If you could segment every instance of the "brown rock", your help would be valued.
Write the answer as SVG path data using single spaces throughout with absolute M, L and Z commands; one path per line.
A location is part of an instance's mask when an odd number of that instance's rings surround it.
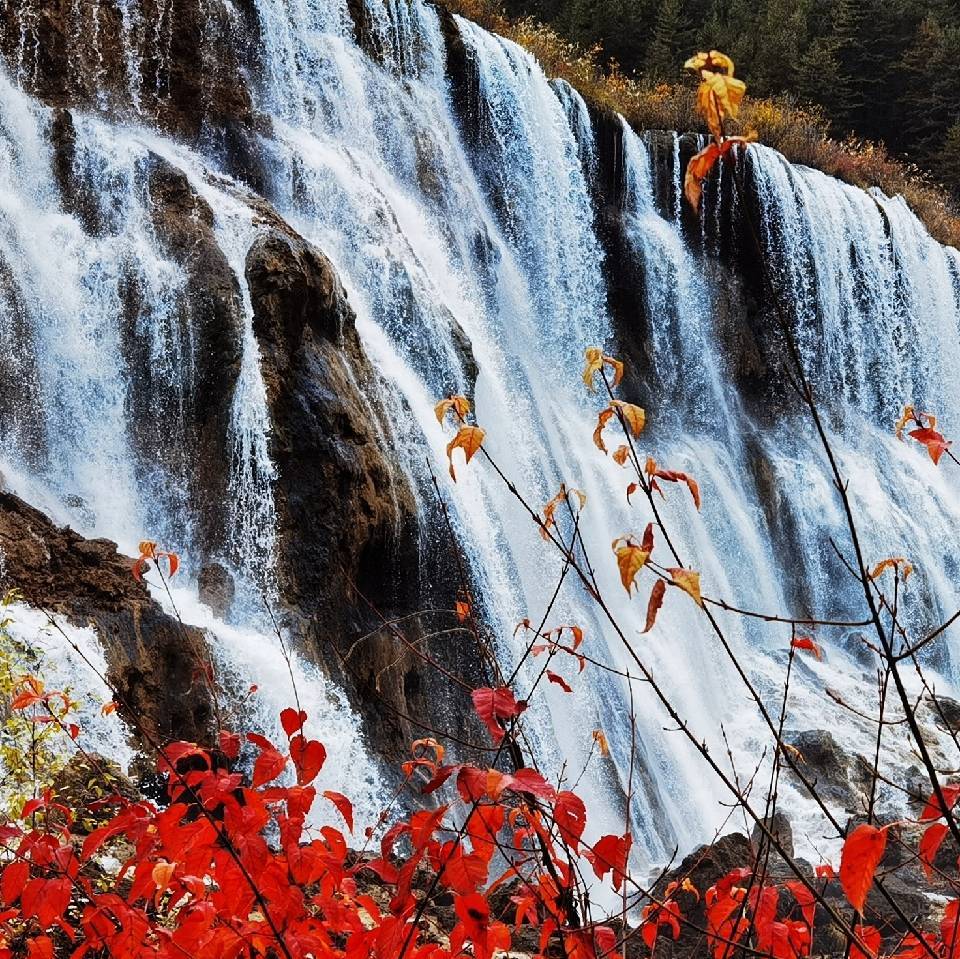
M 201 568 L 198 577 L 198 589 L 200 601 L 209 607 L 216 617 L 223 619 L 228 617 L 235 595 L 235 583 L 233 577 L 226 567 L 219 563 L 208 563 Z
M 65 617 L 75 624 L 94 627 L 101 641 L 108 664 L 107 681 L 117 696 L 122 716 L 150 739 L 206 741 L 211 731 L 211 699 L 203 683 L 197 679 L 208 656 L 203 632 L 172 619 L 150 597 L 146 588 L 131 575 L 133 560 L 118 553 L 115 544 L 105 539 L 87 540 L 69 528 L 58 528 L 47 517 L 12 494 L 0 491 L 0 554 L 3 558 L 1 589 L 17 588 L 30 605 Z
M 279 474 L 276 490 L 280 548 L 278 575 L 282 594 L 308 645 L 348 690 L 355 705 L 367 716 L 369 733 L 376 747 L 393 755 L 404 752 L 411 738 L 425 733 L 414 717 L 439 721 L 437 703 L 442 702 L 462 727 L 462 716 L 473 716 L 469 702 L 409 649 L 433 628 L 430 617 L 409 618 L 402 639 L 396 628 L 380 628 L 385 621 L 431 607 L 452 609 L 455 586 L 431 564 L 455 566 L 444 548 L 431 554 L 419 548 L 419 514 L 409 482 L 389 452 L 393 428 L 379 399 L 384 390 L 362 348 L 346 296 L 327 258 L 274 217 L 247 255 L 247 276 L 273 422 L 272 455 Z M 471 641 L 426 643 L 423 650 L 466 678 L 479 680 L 479 664 Z M 444 626 L 456 624 L 451 614 Z

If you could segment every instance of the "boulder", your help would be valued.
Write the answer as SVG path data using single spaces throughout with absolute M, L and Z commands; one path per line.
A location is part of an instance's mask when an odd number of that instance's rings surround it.
M 861 807 L 869 784 L 869 773 L 863 762 L 849 754 L 836 740 L 829 730 L 809 730 L 800 732 L 787 732 L 783 738 L 803 756 L 805 777 L 815 783 L 818 793 L 826 802 L 841 806 L 851 811 Z M 787 775 L 794 776 L 789 770 Z

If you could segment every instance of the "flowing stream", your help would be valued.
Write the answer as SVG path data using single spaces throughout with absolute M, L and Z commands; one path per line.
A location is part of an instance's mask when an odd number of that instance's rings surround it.
M 575 90 L 549 79 L 521 48 L 458 18 L 473 90 L 469 123 L 456 114 L 439 14 L 424 0 L 367 1 L 377 60 L 357 46 L 345 0 L 252 0 L 260 32 L 252 95 L 272 125 L 261 141 L 267 201 L 331 259 L 349 295 L 364 346 L 385 383 L 399 459 L 426 500 L 431 470 L 446 477 L 448 432 L 435 421 L 432 405 L 451 392 L 471 392 L 490 456 L 536 509 L 566 483 L 588 495 L 580 531 L 601 591 L 631 644 L 683 718 L 717 757 L 730 753 L 741 782 L 751 777 L 771 739 L 735 666 L 688 597 L 671 589 L 654 630 L 641 635 L 651 577 L 631 599 L 620 585 L 609 541 L 642 530 L 651 517 L 643 502 L 626 503 L 627 474 L 590 442 L 601 401 L 580 382 L 584 348 L 615 343 L 593 188 L 599 158 L 590 114 Z M 2 412 L 0 473 L 25 498 L 90 534 L 109 535 L 129 551 L 147 531 L 191 555 L 193 522 L 177 435 L 178 411 L 190 408 L 193 331 L 179 321 L 185 278 L 156 238 L 144 172 L 150 153 L 181 170 L 214 212 L 216 239 L 235 274 L 243 325 L 241 374 L 231 409 L 231 540 L 245 583 L 267 582 L 275 543 L 269 417 L 242 264 L 258 228 L 242 187 L 217 174 L 214 162 L 137 124 L 78 115 L 73 177 L 83 184 L 105 226 L 94 232 L 65 207 L 51 167 L 51 112 L 20 90 L 13 69 L 0 77 L 0 341 L 6 361 L 0 380 L 19 384 L 18 401 Z M 868 195 L 753 145 L 744 160 L 761 208 L 759 238 L 816 391 L 856 510 L 868 562 L 903 553 L 918 564 L 905 613 L 909 625 L 935 624 L 960 605 L 952 543 L 960 518 L 960 493 L 951 468 L 934 467 L 921 446 L 896 441 L 891 427 L 905 401 L 937 413 L 948 432 L 960 425 L 960 255 L 932 241 L 901 199 Z M 663 514 L 682 562 L 700 571 L 705 594 L 754 611 L 859 620 L 862 602 L 830 546 L 831 535 L 846 550 L 840 504 L 810 422 L 795 412 L 752 417 L 734 379 L 737 358 L 720 323 L 723 276 L 683 230 L 678 141 L 640 136 L 624 124 L 622 224 L 642 285 L 654 388 L 641 449 L 665 466 L 695 475 L 704 497 L 698 513 L 684 487 L 665 484 Z M 632 747 L 638 754 L 630 821 L 640 862 L 652 863 L 709 838 L 725 822 L 724 793 L 642 682 L 629 685 L 621 675 L 559 658 L 551 664 L 574 688 L 540 684 L 525 723 L 536 760 L 549 776 L 579 777 L 590 812 L 589 836 L 622 831 Z M 541 618 L 563 568 L 515 497 L 479 458 L 441 484 L 508 674 L 525 647 L 516 623 Z M 851 750 L 869 754 L 871 729 L 835 700 L 873 711 L 875 679 L 852 629 L 818 632 L 826 657 L 796 662 L 786 729 L 830 729 Z M 729 645 L 772 715 L 779 713 L 791 628 L 717 612 Z M 351 758 L 353 777 L 330 786 L 355 795 L 361 781 L 367 822 L 378 813 L 379 779 L 355 719 L 333 686 L 298 663 L 319 723 Z M 265 689 L 261 721 L 290 697 L 255 628 L 225 627 L 191 606 L 236 681 Z M 570 575 L 549 615 L 549 624 L 580 624 L 586 654 L 623 674 L 637 669 L 594 605 Z M 142 385 L 129 378 L 123 344 L 129 335 L 150 352 L 154 386 L 135 401 L 171 430 L 162 461 L 134 439 L 128 411 Z M 830 853 L 816 809 L 787 783 L 781 797 L 806 851 Z M 959 684 L 949 632 L 928 664 L 943 692 Z M 518 676 L 519 694 L 529 691 L 542 663 L 526 661 Z M 915 761 L 896 730 L 888 748 L 905 767 Z M 665 163 L 676 179 L 663 200 L 655 174 Z M 612 757 L 596 756 L 594 729 L 605 731 Z M 139 15 L 132 0 L 121 7 L 133 38 Z M 480 371 L 474 387 L 464 358 L 464 338 Z

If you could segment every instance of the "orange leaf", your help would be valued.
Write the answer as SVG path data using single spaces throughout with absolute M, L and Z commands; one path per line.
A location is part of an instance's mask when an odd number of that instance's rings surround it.
M 147 567 L 147 563 L 143 556 L 136 559 L 132 567 L 132 574 L 138 582 L 142 582 L 143 573 Z
M 546 673 L 547 677 L 550 682 L 558 685 L 567 693 L 572 693 L 572 689 L 562 676 L 547 669 Z
M 463 449 L 465 456 L 465 461 L 467 465 L 480 448 L 485 437 L 485 431 L 478 426 L 463 426 L 449 443 L 446 451 L 450 465 L 449 470 L 452 479 L 456 482 L 452 456 L 455 449 Z
M 609 407 L 599 412 L 597 425 L 593 434 L 593 442 L 602 452 L 606 453 L 607 449 L 603 441 L 602 434 L 607 423 L 613 415 L 613 409 Z
M 645 425 L 645 411 L 641 407 L 619 400 L 612 400 L 610 406 L 620 413 L 631 432 L 634 437 L 638 437 L 642 431 Z
M 903 582 L 907 580 L 913 571 L 913 566 L 907 561 L 905 557 L 894 557 L 885 559 L 877 564 L 869 575 L 870 580 L 876 580 L 882 573 L 888 569 L 893 569 L 901 571 Z
M 876 870 L 884 854 L 887 840 L 886 830 L 867 824 L 860 824 L 845 840 L 842 851 L 839 875 L 840 883 L 849 902 L 857 911 L 862 913 L 867 895 L 873 883 Z
M 610 753 L 608 741 L 604 733 L 600 728 L 593 731 L 592 737 L 599 747 L 601 756 L 605 757 L 609 757 Z
M 616 555 L 622 583 L 626 590 L 630 595 L 636 576 L 649 559 L 649 552 L 644 550 L 630 539 L 621 537 L 614 541 L 613 548 Z
M 671 568 L 667 570 L 671 575 L 673 584 L 687 592 L 700 607 L 704 606 L 700 588 L 700 574 L 694 571 L 681 568 Z
M 144 558 L 155 559 L 157 546 L 156 542 L 150 541 L 141 541 L 138 546 L 139 553 Z
M 613 460 L 620 466 L 624 466 L 627 460 L 629 453 L 629 448 L 625 445 L 620 445 L 612 455 Z
M 152 872 L 152 877 L 153 881 L 156 886 L 155 898 L 158 903 L 166 891 L 172 879 L 176 867 L 175 863 L 171 863 L 166 861 L 159 861 L 154 866 Z
M 655 623 L 658 612 L 662 605 L 666 590 L 666 583 L 663 579 L 658 579 L 653 586 L 648 603 L 645 626 L 642 632 L 644 633 L 649 632 Z
M 684 195 L 694 210 L 698 210 L 702 194 L 702 185 L 720 155 L 720 150 L 716 143 L 711 142 L 707 147 L 697 153 L 688 163 L 684 180 Z
M 456 616 L 459 622 L 464 622 L 470 617 L 470 606 L 468 602 L 458 600 L 455 605 L 455 610 Z

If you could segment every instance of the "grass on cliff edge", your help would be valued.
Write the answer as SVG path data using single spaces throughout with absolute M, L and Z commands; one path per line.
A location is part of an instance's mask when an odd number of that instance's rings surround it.
M 756 130 L 762 142 L 780 151 L 788 160 L 815 168 L 860 188 L 877 187 L 890 196 L 901 194 L 935 239 L 960 249 L 960 215 L 949 193 L 918 168 L 890 156 L 883 145 L 851 138 L 840 141 L 829 136 L 829 122 L 818 109 L 803 107 L 785 97 L 745 100 L 741 113 L 741 127 Z M 535 56 L 548 76 L 565 79 L 590 103 L 619 112 L 637 129 L 704 130 L 696 112 L 694 87 L 682 84 L 651 84 L 623 74 L 616 63 L 602 64 L 599 47 L 585 49 L 566 40 L 552 29 L 530 18 L 508 19 L 501 11 L 496 0 L 437 0 L 449 9 L 519 44 Z

